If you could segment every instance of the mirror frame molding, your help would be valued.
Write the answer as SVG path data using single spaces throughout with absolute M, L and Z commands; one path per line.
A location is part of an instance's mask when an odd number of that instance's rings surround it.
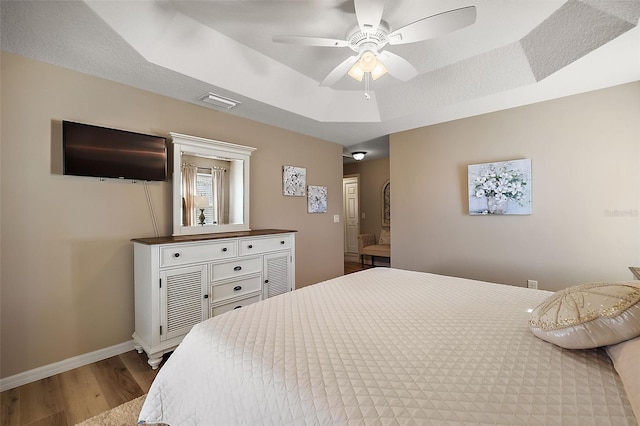
M 176 133 L 170 132 L 173 142 L 173 235 L 192 235 L 214 233 L 244 231 L 250 230 L 250 207 L 249 203 L 250 197 L 250 156 L 256 148 Z M 190 154 L 201 155 L 205 157 L 226 160 L 243 160 L 243 223 L 223 224 L 203 226 L 182 226 L 181 203 L 182 196 L 181 191 L 182 184 L 181 161 L 183 152 Z

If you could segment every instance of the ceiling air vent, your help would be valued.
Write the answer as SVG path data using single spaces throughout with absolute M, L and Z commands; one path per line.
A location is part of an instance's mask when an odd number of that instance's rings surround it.
M 241 102 L 228 98 L 221 96 L 215 94 L 210 92 L 200 97 L 199 100 L 206 103 L 219 107 L 227 109 L 231 109 L 235 107 L 241 103 Z

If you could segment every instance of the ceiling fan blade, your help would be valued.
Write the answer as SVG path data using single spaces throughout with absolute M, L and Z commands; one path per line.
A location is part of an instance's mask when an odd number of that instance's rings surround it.
M 407 81 L 417 76 L 418 72 L 407 60 L 393 53 L 387 51 L 383 51 L 378 53 L 378 58 L 385 66 L 389 74 L 402 81 Z
M 325 78 L 320 84 L 320 86 L 331 86 L 334 84 L 344 76 L 345 76 L 353 64 L 359 59 L 357 55 L 348 58 L 332 70 Z
M 477 15 L 475 6 L 470 6 L 445 12 L 421 19 L 405 26 L 389 34 L 389 44 L 394 45 L 410 43 L 421 41 L 439 36 L 465 27 L 474 23 Z
M 345 40 L 303 36 L 273 36 L 272 40 L 278 43 L 282 43 L 299 45 L 308 46 L 331 47 L 346 47 L 350 44 Z
M 376 32 L 381 21 L 385 2 L 384 0 L 354 0 L 354 3 L 357 20 L 360 28 L 363 33 L 374 33 Z

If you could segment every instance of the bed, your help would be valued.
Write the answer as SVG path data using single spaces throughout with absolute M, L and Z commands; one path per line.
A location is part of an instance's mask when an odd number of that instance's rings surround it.
M 340 277 L 282 295 L 210 319 L 194 327 L 164 365 L 152 385 L 139 417 L 140 423 L 166 423 L 172 425 L 398 424 L 585 425 L 638 425 L 625 385 L 617 370 L 605 348 L 582 350 L 566 350 L 535 337 L 530 331 L 528 322 L 531 310 L 549 296 L 551 292 L 389 268 L 376 268 Z M 638 353 L 630 355 L 626 347 L 622 349 L 639 379 Z

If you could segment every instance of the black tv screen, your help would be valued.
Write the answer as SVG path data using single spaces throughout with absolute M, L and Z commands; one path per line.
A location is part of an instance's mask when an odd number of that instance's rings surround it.
M 162 137 L 112 129 L 68 121 L 62 121 L 63 135 L 63 169 L 65 175 L 87 176 L 152 181 L 165 181 L 167 177 L 167 156 L 166 139 Z

